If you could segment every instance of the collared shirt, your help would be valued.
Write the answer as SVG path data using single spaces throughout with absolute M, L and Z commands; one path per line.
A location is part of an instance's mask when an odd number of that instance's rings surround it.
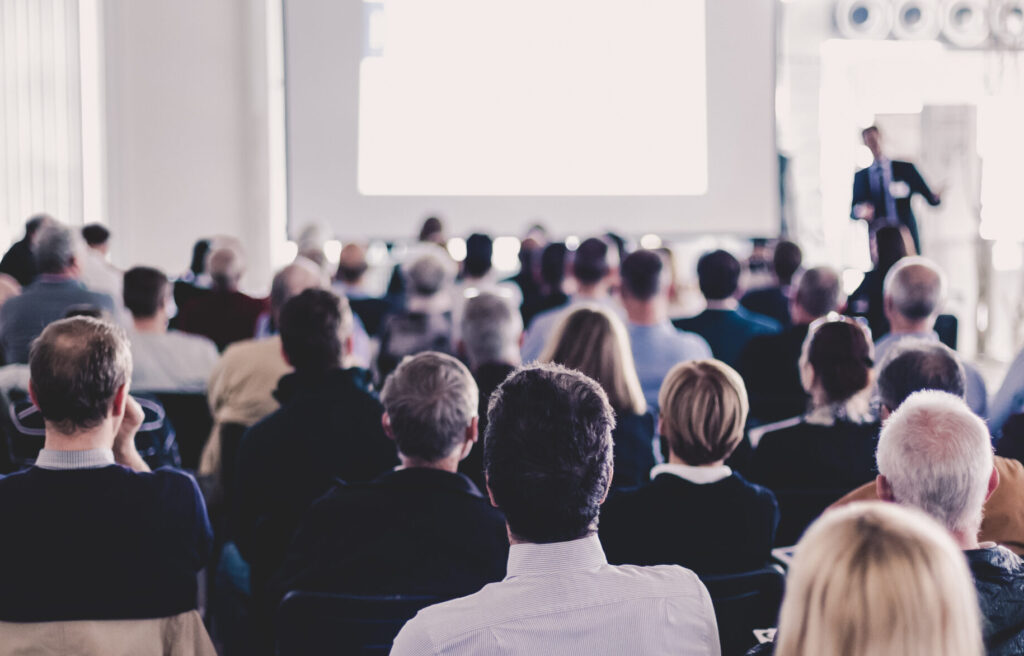
M 402 629 L 395 641 L 391 656 L 478 654 L 685 654 L 689 656 L 717 655 L 721 653 L 714 612 L 708 592 L 693 572 L 677 566 L 609 566 L 597 535 L 576 540 L 546 544 L 517 544 L 511 546 L 506 577 L 502 582 L 490 584 L 475 594 L 424 609 Z
M 890 190 L 890 186 L 892 182 L 892 165 L 890 160 L 883 158 L 872 163 L 869 172 L 870 183 L 872 192 L 875 195 L 880 196 L 884 199 L 886 212 L 885 221 L 886 225 L 899 225 L 899 219 L 897 213 L 895 201 Z M 879 178 L 881 178 L 881 189 L 878 188 L 879 182 Z
M 44 449 L 40 450 L 34 465 L 42 469 L 55 470 L 96 469 L 116 464 L 112 449 L 101 448 L 75 451 Z
M 733 475 L 730 467 L 725 465 L 710 467 L 705 466 L 701 467 L 692 466 L 679 463 L 665 463 L 654 466 L 650 474 L 652 480 L 662 473 L 670 474 L 698 485 L 716 483 Z
M 668 372 L 678 363 L 693 360 L 713 358 L 709 344 L 698 335 L 676 329 L 666 318 L 664 321 L 651 325 L 640 325 L 628 321 L 627 326 L 634 361 L 645 399 L 650 410 L 657 412 L 658 395 L 661 385 Z

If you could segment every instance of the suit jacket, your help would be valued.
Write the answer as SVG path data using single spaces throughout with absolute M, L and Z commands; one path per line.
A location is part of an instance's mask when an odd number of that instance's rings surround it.
M 772 319 L 751 312 L 740 305 L 736 310 L 708 309 L 693 317 L 673 320 L 673 325 L 678 329 L 697 333 L 707 341 L 715 358 L 735 368 L 741 352 L 749 340 L 756 335 L 779 333 L 780 325 Z
M 910 232 L 919 251 L 920 247 L 917 225 L 911 206 L 911 199 L 914 193 L 922 194 L 931 206 L 939 205 L 940 199 L 933 194 L 913 163 L 901 161 L 891 161 L 891 182 L 903 181 L 910 187 L 910 193 L 904 198 L 894 198 L 898 224 L 906 226 Z M 860 203 L 869 202 L 874 208 L 875 220 L 870 223 L 872 233 L 887 223 L 877 220 L 886 215 L 886 206 L 880 195 L 873 193 L 870 175 L 870 167 L 857 171 L 854 178 L 851 212 L 851 218 L 856 218 L 853 214 L 853 208 Z
M 799 415 L 806 411 L 809 397 L 803 388 L 799 374 L 799 359 L 803 343 L 810 327 L 804 324 L 791 327 L 778 334 L 754 336 L 747 344 L 740 355 L 737 369 L 745 381 L 750 405 L 750 416 L 762 423 L 773 422 Z
M 737 573 L 761 568 L 769 561 L 779 517 L 777 502 L 771 491 L 747 481 L 737 473 L 715 483 L 696 484 L 670 473 L 662 473 L 642 487 L 613 494 L 601 509 L 600 537 L 610 563 L 616 564 L 652 565 L 677 564 L 703 574 Z
M 274 597 L 281 598 L 290 590 L 299 590 L 367 595 L 420 594 L 447 597 L 465 596 L 504 578 L 509 546 L 504 517 L 466 476 L 427 468 L 411 468 L 389 472 L 369 483 L 349 485 L 340 482 L 313 505 L 289 548 L 285 561 L 271 585 Z

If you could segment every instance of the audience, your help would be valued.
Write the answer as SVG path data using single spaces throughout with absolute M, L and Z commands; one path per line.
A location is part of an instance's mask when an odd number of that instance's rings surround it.
M 389 310 L 389 303 L 384 299 L 373 297 L 366 291 L 364 280 L 368 267 L 365 250 L 360 244 L 348 243 L 341 250 L 333 289 L 338 295 L 347 297 L 353 312 L 362 322 L 369 337 L 378 337 L 381 326 Z
M 90 290 L 106 294 L 119 303 L 122 296 L 123 273 L 109 263 L 110 232 L 105 226 L 98 224 L 88 224 L 81 229 L 81 235 L 86 245 L 81 262 L 81 281 Z
M 298 530 L 274 582 L 275 599 L 292 589 L 366 595 L 413 594 L 449 598 L 470 594 L 504 577 L 509 546 L 503 517 L 468 478 L 456 472 L 459 464 L 477 445 L 477 388 L 467 368 L 451 356 L 429 352 L 406 358 L 390 376 L 382 392 L 384 430 L 396 445 L 401 466 L 364 485 L 338 483 L 315 503 Z
M 570 299 L 563 289 L 568 251 L 564 242 L 549 243 L 540 254 L 539 273 L 539 280 L 535 294 L 529 295 L 524 292 L 524 303 L 521 310 L 524 325 L 529 325 L 535 316 L 546 311 L 566 305 Z
M 700 573 L 734 573 L 759 569 L 768 563 L 778 521 L 778 508 L 773 492 L 748 482 L 723 463 L 742 440 L 747 414 L 747 400 L 742 380 L 730 367 L 712 359 L 678 364 L 669 372 L 662 387 L 658 433 L 669 443 L 668 463 L 655 466 L 651 473 L 653 481 L 635 490 L 611 495 L 602 512 L 600 535 L 610 562 L 643 565 L 678 564 Z
M 621 296 L 627 319 L 626 323 L 634 361 L 648 408 L 657 411 L 659 390 L 666 375 L 676 364 L 686 361 L 711 358 L 711 351 L 706 341 L 698 335 L 677 330 L 668 318 L 668 274 L 661 257 L 655 251 L 639 250 L 625 257 L 621 266 Z
M 739 356 L 747 342 L 755 335 L 779 333 L 781 327 L 775 320 L 751 312 L 741 306 L 735 298 L 737 292 L 741 266 L 734 256 L 721 249 L 704 254 L 698 261 L 697 272 L 700 290 L 707 302 L 706 310 L 693 317 L 674 320 L 673 324 L 679 329 L 696 333 L 707 341 L 715 358 L 733 367 L 737 366 Z
M 719 655 L 720 649 L 714 610 L 705 587 L 693 573 L 677 566 L 609 566 L 596 533 L 599 510 L 611 483 L 613 411 L 601 386 L 583 375 L 553 364 L 540 364 L 521 369 L 505 380 L 492 397 L 484 446 L 489 494 L 494 504 L 504 513 L 511 543 L 506 578 L 464 598 L 428 607 L 407 623 L 394 642 L 393 656 L 469 653 L 540 654 L 546 653 L 659 654 Z
M 12 245 L 0 261 L 0 272 L 11 276 L 23 287 L 27 287 L 34 281 L 38 271 L 34 250 L 41 229 L 56 222 L 47 214 L 40 214 L 32 217 L 25 223 L 25 234 L 23 238 Z
M 212 283 L 207 268 L 209 256 L 212 249 L 212 241 L 208 239 L 199 239 L 193 246 L 191 262 L 189 268 L 174 284 L 173 294 L 176 307 L 181 309 L 194 298 L 208 294 Z M 173 322 L 177 324 L 177 317 Z
M 253 298 L 239 291 L 238 285 L 244 270 L 241 254 L 235 247 L 223 246 L 211 252 L 209 256 L 208 267 L 212 285 L 209 292 L 193 298 L 180 308 L 177 327 L 183 331 L 208 337 L 222 351 L 232 343 L 251 338 L 255 333 L 257 321 L 266 306 L 266 301 Z
M 978 538 L 984 506 L 999 484 L 999 474 L 993 463 L 993 452 L 986 425 L 957 397 L 938 390 L 913 393 L 886 421 L 879 438 L 877 458 L 879 475 L 877 481 L 878 497 L 921 510 L 944 526 L 965 554 L 975 582 L 983 616 L 982 628 L 988 655 L 998 656 L 1024 653 L 1024 561 L 1007 549 L 991 543 L 979 544 Z
M 772 262 L 776 284 L 751 290 L 745 293 L 740 300 L 740 305 L 752 312 L 776 320 L 784 330 L 791 325 L 790 298 L 790 288 L 794 278 L 802 263 L 802 251 L 798 245 L 790 241 L 782 240 L 776 245 L 773 253 Z
M 39 275 L 20 295 L 10 299 L 0 307 L 0 343 L 6 363 L 28 363 L 30 344 L 48 324 L 64 317 L 69 308 L 77 306 L 93 306 L 113 315 L 116 306 L 110 296 L 87 290 L 80 280 L 82 255 L 80 243 L 70 229 L 53 221 L 49 221 L 33 236 L 36 267 Z
M 907 256 L 907 243 L 898 227 L 888 226 L 879 229 L 873 241 L 875 265 L 873 269 L 865 273 L 864 278 L 858 287 L 850 296 L 848 301 L 850 314 L 865 317 L 871 330 L 873 338 L 877 340 L 889 332 L 889 323 L 885 315 L 883 287 L 884 281 L 890 269 L 901 259 Z
M 219 357 L 215 344 L 207 338 L 168 329 L 171 288 L 168 278 L 156 268 L 136 267 L 124 273 L 123 291 L 124 305 L 133 318 L 129 337 L 134 365 L 133 384 L 136 389 L 153 392 L 178 392 L 205 393 L 211 372 Z
M 876 340 L 875 349 L 879 360 L 883 359 L 890 349 L 905 339 L 924 339 L 932 341 L 939 341 L 938 335 L 933 329 L 945 295 L 946 283 L 944 274 L 932 261 L 916 256 L 901 259 L 886 275 L 884 283 L 884 313 L 890 325 L 890 333 Z M 978 371 L 972 365 L 964 364 L 967 380 L 966 400 L 972 410 L 981 417 L 987 416 L 987 391 L 984 380 Z
M 800 276 L 798 284 L 789 304 L 790 326 L 778 334 L 754 336 L 744 348 L 739 359 L 738 369 L 745 381 L 750 400 L 751 416 L 759 423 L 774 422 L 801 414 L 807 410 L 809 398 L 801 383 L 799 365 L 800 354 L 811 323 L 839 309 L 841 295 L 839 275 L 830 267 L 816 267 L 806 271 Z
M 623 324 L 612 312 L 598 305 L 578 305 L 563 316 L 538 360 L 559 364 L 587 375 L 601 385 L 615 414 L 615 423 L 612 434 L 614 446 L 613 488 L 634 487 L 649 479 L 649 473 L 655 462 L 653 445 L 654 431 L 654 419 L 647 409 L 629 345 L 629 339 Z

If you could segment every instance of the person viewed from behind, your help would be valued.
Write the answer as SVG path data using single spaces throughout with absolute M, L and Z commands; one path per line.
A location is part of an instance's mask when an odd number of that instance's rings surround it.
M 651 473 L 651 482 L 639 488 L 612 495 L 603 508 L 600 535 L 610 562 L 642 565 L 678 564 L 700 573 L 734 573 L 761 569 L 769 560 L 778 521 L 778 505 L 771 491 L 749 482 L 723 464 L 743 438 L 747 414 L 747 400 L 742 380 L 734 370 L 713 359 L 678 364 L 670 371 L 662 385 L 658 433 L 667 441 L 669 449 L 668 463 L 655 466 Z
M 342 248 L 332 289 L 340 296 L 346 296 L 355 315 L 361 320 L 369 337 L 375 337 L 379 335 L 382 324 L 390 308 L 389 303 L 384 299 L 372 296 L 366 289 L 365 278 L 369 269 L 364 246 L 354 243 L 348 243 Z
M 394 642 L 392 656 L 468 654 L 541 654 L 572 653 L 602 655 L 640 653 L 652 655 L 685 653 L 694 656 L 717 656 L 721 653 L 714 611 L 707 590 L 693 573 L 678 566 L 637 567 L 609 565 L 597 534 L 598 511 L 608 492 L 612 474 L 612 429 L 615 416 L 600 385 L 582 374 L 554 364 L 534 364 L 518 370 L 501 385 L 492 397 L 484 446 L 489 496 L 504 514 L 511 543 L 506 578 L 470 596 L 429 607 L 406 624 Z
M 536 294 L 531 296 L 524 295 L 524 303 L 521 310 L 524 325 L 530 325 L 534 317 L 551 309 L 561 307 L 569 302 L 569 296 L 564 292 L 563 288 L 566 272 L 566 266 L 568 250 L 563 242 L 554 242 L 545 246 L 539 256 L 538 279 Z
M 569 311 L 555 329 L 539 358 L 540 362 L 556 363 L 581 372 L 598 382 L 605 391 L 616 417 L 613 433 L 614 451 L 614 469 L 613 488 L 634 487 L 647 480 L 651 469 L 655 463 L 653 446 L 654 419 L 647 409 L 630 348 L 628 335 L 622 321 L 610 311 L 600 306 L 577 306 Z
M 179 310 L 189 303 L 193 298 L 207 294 L 212 283 L 208 271 L 208 259 L 213 246 L 210 239 L 199 239 L 193 246 L 190 267 L 173 284 L 173 296 L 176 306 Z M 178 329 L 176 316 L 172 321 L 173 325 Z
M 232 343 L 251 338 L 255 333 L 257 321 L 267 305 L 265 300 L 253 298 L 239 291 L 238 286 L 244 270 L 244 265 L 241 254 L 236 247 L 222 246 L 211 252 L 208 262 L 209 273 L 212 281 L 210 292 L 193 298 L 180 308 L 178 319 L 178 329 L 207 337 L 222 351 Z
M 26 287 L 34 281 L 38 271 L 34 253 L 36 243 L 41 229 L 56 222 L 53 218 L 45 214 L 39 214 L 30 218 L 25 225 L 25 236 L 11 246 L 0 261 L 0 272 L 12 276 L 21 287 Z
M 848 299 L 849 310 L 852 315 L 865 317 L 876 341 L 889 332 L 889 322 L 885 315 L 883 285 L 885 279 L 890 269 L 901 259 L 907 256 L 906 242 L 897 227 L 884 227 L 877 232 L 875 243 L 875 267 L 865 273 L 864 279 Z
M 790 241 L 780 240 L 773 250 L 772 266 L 776 284 L 747 291 L 740 299 L 740 305 L 752 312 L 776 320 L 784 330 L 791 326 L 790 303 L 790 288 L 802 262 L 802 251 L 798 245 Z
M 123 273 L 112 265 L 109 260 L 111 234 L 108 228 L 99 224 L 88 224 L 81 229 L 81 235 L 86 245 L 81 262 L 81 281 L 88 289 L 109 295 L 119 304 L 122 294 Z

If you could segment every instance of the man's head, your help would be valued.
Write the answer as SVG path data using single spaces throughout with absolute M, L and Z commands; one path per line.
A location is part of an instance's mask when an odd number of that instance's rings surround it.
M 790 285 L 794 275 L 799 269 L 802 263 L 802 251 L 798 245 L 791 241 L 781 240 L 776 246 L 773 255 L 773 267 L 780 285 Z
M 344 246 L 340 252 L 336 278 L 347 285 L 359 285 L 368 268 L 365 249 L 361 245 L 353 243 L 349 243 Z
M 966 391 L 966 377 L 964 369 L 957 356 L 951 349 L 941 343 L 921 340 L 904 340 L 893 349 L 880 364 L 877 387 L 883 420 L 913 393 L 922 390 L 937 390 L 965 399 Z
M 840 301 L 840 280 L 838 274 L 829 267 L 815 267 L 804 272 L 800 277 L 796 291 L 791 300 L 790 312 L 794 325 L 807 324 L 838 309 Z
M 733 255 L 723 250 L 715 250 L 701 256 L 697 265 L 697 272 L 700 290 L 708 301 L 717 301 L 727 299 L 733 296 L 737 291 L 740 272 L 740 263 Z
M 288 362 L 300 373 L 321 373 L 343 366 L 343 357 L 351 352 L 351 339 L 353 328 L 353 318 L 347 299 L 341 298 L 329 291 L 321 289 L 307 289 L 285 303 L 280 314 L 280 334 L 284 354 Z
M 94 318 L 77 317 L 52 322 L 32 344 L 29 357 L 30 375 L 30 392 L 48 427 L 67 437 L 94 429 L 108 419 L 123 413 L 132 369 L 132 360 L 127 338 L 121 329 L 112 324 Z
M 308 289 L 320 288 L 323 283 L 321 270 L 311 261 L 300 257 L 277 273 L 272 280 L 269 302 L 271 312 L 275 325 L 279 325 L 280 313 L 286 302 Z
M 915 256 L 901 259 L 889 271 L 883 283 L 884 311 L 892 327 L 892 331 L 896 334 L 931 330 L 944 298 L 946 285 L 944 273 L 931 261 L 922 257 Z
M 481 278 L 491 270 L 493 253 L 493 241 L 487 234 L 475 233 L 466 238 L 466 255 L 463 265 L 465 274 L 472 278 Z
M 962 399 L 940 391 L 922 391 L 913 394 L 891 415 L 882 428 L 877 449 L 878 478 L 877 487 L 881 498 L 917 508 L 936 519 L 952 533 L 964 539 L 975 540 L 981 523 L 984 502 L 998 484 L 998 477 L 993 464 L 993 450 L 985 423 L 973 414 Z
M 581 243 L 575 252 L 573 263 L 573 274 L 582 288 L 595 288 L 607 279 L 614 267 L 612 263 L 615 256 L 610 249 L 607 241 L 597 238 L 588 238 Z
M 223 291 L 236 291 L 244 269 L 244 265 L 241 255 L 237 249 L 229 246 L 221 246 L 210 253 L 208 263 L 208 272 L 211 277 L 215 289 Z
M 39 232 L 42 228 L 49 224 L 56 223 L 55 219 L 46 213 L 34 215 L 27 220 L 25 226 L 25 235 L 27 240 L 34 243 Z
M 161 312 L 166 312 L 167 303 L 170 297 L 170 286 L 167 276 L 157 269 L 149 267 L 135 267 L 124 273 L 123 286 L 123 298 L 125 306 L 136 320 L 154 318 Z
M 463 349 L 470 365 L 474 370 L 487 363 L 501 363 L 517 365 L 522 361 L 519 350 L 523 327 L 521 314 L 512 308 L 507 299 L 492 293 L 483 293 L 466 301 L 461 322 L 461 337 Z
M 877 126 L 872 125 L 862 131 L 862 138 L 865 146 L 867 146 L 875 160 L 881 159 L 883 155 L 882 150 L 882 140 L 880 132 Z
M 629 301 L 640 303 L 649 303 L 662 296 L 667 286 L 667 274 L 661 256 L 650 250 L 638 250 L 628 255 L 622 262 L 620 270 L 622 296 Z
M 34 253 L 39 272 L 43 274 L 78 276 L 80 271 L 79 266 L 80 244 L 75 235 L 67 226 L 54 222 L 44 223 L 37 234 L 35 240 Z
M 693 466 L 713 464 L 727 459 L 742 440 L 749 407 L 748 398 L 742 378 L 734 369 L 716 359 L 678 363 L 666 376 L 659 393 L 659 406 L 660 410 L 659 433 L 666 440 L 671 453 L 684 463 Z
M 103 225 L 94 223 L 86 225 L 81 230 L 82 237 L 89 248 L 96 250 L 104 254 L 108 252 L 109 247 L 110 231 Z
M 449 268 L 443 258 L 443 251 L 439 250 L 435 252 L 428 252 L 421 255 L 412 262 L 404 271 L 409 289 L 412 295 L 422 297 L 431 297 L 440 292 L 449 281 Z
M 600 385 L 582 374 L 555 364 L 532 364 L 516 371 L 500 385 L 491 397 L 484 448 L 485 472 L 492 501 L 504 512 L 512 537 L 524 541 L 538 543 L 566 541 L 587 536 L 596 530 L 599 508 L 606 496 L 612 476 L 612 430 L 615 424 L 614 414 Z
M 382 421 L 386 433 L 394 440 L 403 460 L 422 465 L 438 464 L 447 461 L 450 469 L 455 470 L 459 461 L 466 457 L 477 440 L 477 428 L 478 388 L 471 374 L 463 364 L 451 356 L 435 352 L 424 352 L 404 359 L 388 377 L 381 393 L 381 401 L 385 409 Z

